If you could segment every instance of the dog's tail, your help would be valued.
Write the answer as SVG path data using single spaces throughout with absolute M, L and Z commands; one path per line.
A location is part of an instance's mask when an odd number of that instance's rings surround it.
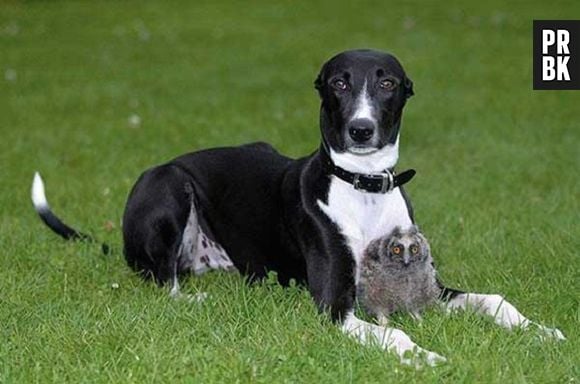
M 57 234 L 68 240 L 80 240 L 84 241 L 97 242 L 93 237 L 78 231 L 70 227 L 60 220 L 51 210 L 45 195 L 44 183 L 39 173 L 36 172 L 33 179 L 31 194 L 33 204 L 36 211 L 44 223 Z M 102 250 L 104 254 L 110 254 L 110 247 L 106 244 L 102 242 Z

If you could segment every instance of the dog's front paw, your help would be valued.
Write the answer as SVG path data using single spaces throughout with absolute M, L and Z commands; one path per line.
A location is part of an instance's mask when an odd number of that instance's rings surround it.
M 434 352 L 428 351 L 423 349 L 420 355 L 426 363 L 426 364 L 430 366 L 434 366 L 448 362 L 446 358 Z
M 407 365 L 413 366 L 416 368 L 421 368 L 423 364 L 433 367 L 447 362 L 446 358 L 438 354 L 419 347 L 416 347 L 415 349 L 407 351 L 403 357 L 401 357 L 401 363 Z
M 188 295 L 188 301 L 191 303 L 201 303 L 208 299 L 209 297 L 209 293 L 205 292 L 199 292 L 193 295 Z
M 543 341 L 551 340 L 562 341 L 566 340 L 566 338 L 562 332 L 559 329 L 555 328 L 550 328 L 537 323 L 533 323 L 535 327 L 537 327 L 540 340 Z
M 180 291 L 173 291 L 173 289 L 171 293 L 170 291 L 170 297 L 176 300 L 183 301 L 185 301 L 189 303 L 203 303 L 209 296 L 210 295 L 206 292 L 200 292 L 193 294 L 185 294 Z

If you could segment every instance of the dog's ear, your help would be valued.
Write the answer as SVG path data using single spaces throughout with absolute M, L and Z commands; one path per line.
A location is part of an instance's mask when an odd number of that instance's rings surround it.
M 327 63 L 325 63 L 321 68 L 314 82 L 314 86 L 315 88 L 318 92 L 320 96 L 321 98 L 322 96 L 322 90 L 324 86 L 326 80 L 324 75 L 326 72 Z
M 320 93 L 324 82 L 322 78 L 322 70 L 318 75 L 314 82 L 314 86 L 316 90 Z
M 413 84 L 412 80 L 410 79 L 411 78 L 405 77 L 404 83 L 403 83 L 405 91 L 405 95 L 407 99 L 414 95 Z

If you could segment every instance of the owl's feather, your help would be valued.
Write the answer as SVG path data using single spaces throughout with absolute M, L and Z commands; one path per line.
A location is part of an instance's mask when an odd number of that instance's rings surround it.
M 365 251 L 360 267 L 360 278 L 357 288 L 357 298 L 362 306 L 370 314 L 378 317 L 388 316 L 394 312 L 403 311 L 417 313 L 435 301 L 439 296 L 441 292 L 436 280 L 436 272 L 434 267 L 429 245 L 426 239 L 419 231 L 418 227 L 414 226 L 406 230 L 397 227 L 391 234 L 372 241 Z M 412 245 L 418 246 L 419 250 L 416 255 L 407 254 L 409 261 L 408 265 L 404 264 L 404 254 L 395 255 L 390 251 L 394 245 L 399 245 L 405 252 L 409 252 Z

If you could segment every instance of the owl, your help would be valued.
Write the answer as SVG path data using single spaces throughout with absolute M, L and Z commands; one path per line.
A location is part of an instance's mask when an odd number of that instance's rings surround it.
M 405 311 L 418 318 L 422 309 L 435 302 L 441 293 L 441 289 L 436 280 L 436 272 L 428 243 L 426 239 L 415 225 L 407 229 L 395 228 L 390 234 L 372 241 L 365 250 L 361 261 L 359 280 L 357 286 L 357 299 L 367 313 L 374 316 L 382 323 L 394 312 Z

